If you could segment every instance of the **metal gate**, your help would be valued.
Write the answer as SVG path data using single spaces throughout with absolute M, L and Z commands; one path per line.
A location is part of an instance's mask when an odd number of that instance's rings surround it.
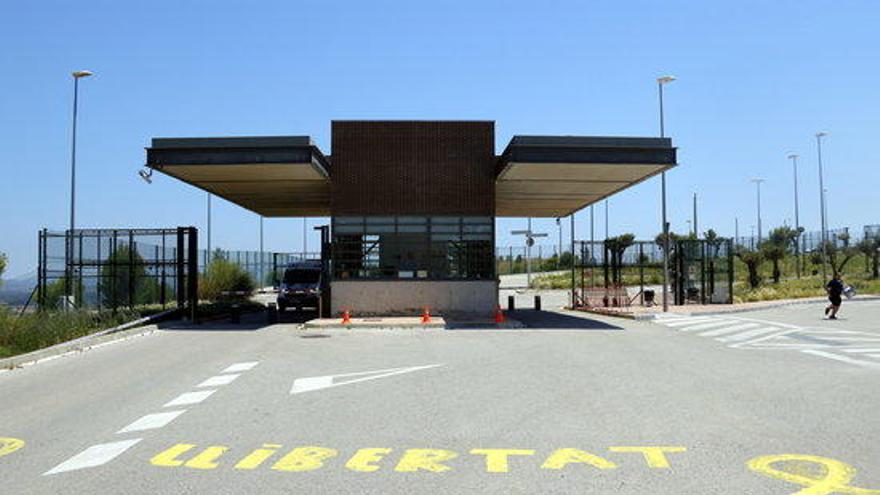
M 197 229 L 193 227 L 179 227 L 175 229 L 80 229 L 61 232 L 39 231 L 37 302 L 41 309 L 56 309 L 71 307 L 96 310 L 158 306 L 164 309 L 170 306 L 184 310 L 187 317 L 195 320 L 198 297 L 198 260 Z
M 718 239 L 714 240 L 676 240 L 675 249 L 670 255 L 673 259 L 671 278 L 673 286 L 674 300 L 676 305 L 693 304 L 729 304 L 733 302 L 733 244 L 731 239 Z

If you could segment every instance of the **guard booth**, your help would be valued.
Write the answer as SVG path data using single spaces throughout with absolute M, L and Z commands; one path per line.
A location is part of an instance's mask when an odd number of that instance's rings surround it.
M 729 304 L 733 302 L 733 241 L 729 239 L 717 239 L 715 240 L 678 240 L 673 254 L 674 268 L 674 300 L 676 305 L 693 304 Z
M 426 305 L 433 311 L 489 314 L 498 303 L 498 283 L 494 255 L 496 217 L 565 217 L 676 165 L 676 150 L 668 138 L 560 136 L 513 136 L 500 155 L 496 151 L 494 121 L 360 121 L 338 120 L 331 123 L 331 154 L 325 155 L 308 136 L 201 138 L 156 138 L 147 150 L 147 167 L 221 197 L 265 217 L 331 217 L 330 231 L 322 231 L 322 258 L 330 284 L 321 305 L 336 315 L 347 309 L 357 314 L 419 314 Z

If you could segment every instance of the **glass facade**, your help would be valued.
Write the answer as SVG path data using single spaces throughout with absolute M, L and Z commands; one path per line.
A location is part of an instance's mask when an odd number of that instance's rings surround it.
M 444 280 L 454 279 L 491 280 L 495 278 L 493 253 L 494 239 L 494 218 L 489 216 L 480 217 L 432 216 L 373 216 L 361 217 L 348 216 L 332 218 L 333 251 L 332 265 L 334 279 L 421 279 Z

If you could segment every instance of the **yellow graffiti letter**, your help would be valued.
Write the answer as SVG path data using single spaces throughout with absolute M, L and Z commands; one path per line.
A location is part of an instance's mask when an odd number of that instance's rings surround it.
M 282 446 L 277 444 L 263 444 L 262 448 L 256 449 L 251 453 L 240 461 L 233 467 L 236 469 L 244 469 L 248 470 L 256 468 L 275 453 Z
M 567 464 L 574 463 L 583 463 L 591 465 L 599 469 L 613 469 L 618 467 L 612 462 L 582 450 L 571 448 L 565 448 L 554 451 L 546 460 L 541 467 L 544 469 L 563 469 Z
M 294 448 L 271 467 L 271 469 L 285 471 L 309 471 L 317 469 L 323 466 L 325 460 L 337 456 L 337 451 L 333 449 L 311 446 Z
M 469 454 L 478 455 L 485 455 L 486 459 L 486 471 L 492 473 L 505 473 L 509 471 L 508 457 L 514 455 L 534 455 L 535 450 L 511 449 L 472 449 Z
M 0 437 L 0 457 L 11 453 L 18 450 L 24 446 L 25 442 L 19 439 L 7 437 Z
M 357 451 L 348 461 L 345 466 L 347 469 L 360 472 L 372 472 L 381 468 L 373 463 L 383 459 L 385 455 L 389 454 L 393 450 L 389 448 L 362 448 Z
M 413 472 L 423 470 L 433 472 L 441 472 L 450 471 L 450 467 L 440 463 L 456 458 L 458 454 L 449 450 L 435 449 L 407 449 L 395 468 L 395 471 L 402 472 Z
M 185 462 L 176 458 L 197 446 L 193 444 L 177 444 L 153 457 L 150 461 L 151 464 L 156 466 L 171 467 L 180 466 Z
M 880 495 L 880 490 L 853 487 L 848 484 L 856 474 L 855 468 L 842 462 L 829 458 L 805 455 L 784 454 L 758 457 L 748 461 L 747 466 L 752 470 L 767 476 L 807 487 L 791 495 L 829 495 L 835 493 L 844 493 L 854 495 Z M 772 467 L 777 463 L 811 463 L 817 465 L 822 477 L 818 478 L 801 474 L 802 469 L 797 466 L 788 466 L 793 471 L 788 471 Z
M 214 469 L 218 467 L 216 460 L 228 450 L 228 447 L 216 446 L 210 446 L 185 463 L 183 466 L 195 469 Z
M 617 447 L 609 447 L 610 452 L 633 453 L 642 453 L 646 462 L 650 468 L 669 468 L 670 465 L 664 453 L 678 453 L 687 451 L 685 447 L 668 447 L 646 446 L 621 446 Z

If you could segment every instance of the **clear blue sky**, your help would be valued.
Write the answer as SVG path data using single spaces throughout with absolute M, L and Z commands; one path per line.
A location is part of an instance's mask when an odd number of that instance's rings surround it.
M 693 191 L 700 194 L 700 226 L 732 235 L 736 215 L 743 235 L 756 223 L 753 176 L 764 176 L 764 226 L 777 225 L 793 217 L 790 151 L 801 153 L 801 222 L 809 229 L 817 229 L 819 212 L 814 132 L 828 129 L 825 156 L 831 227 L 880 223 L 878 153 L 880 127 L 880 1 L 673 1 L 563 2 L 416 1 L 176 2 L 6 2 L 0 20 L 0 167 L 0 250 L 10 255 L 9 277 L 33 270 L 37 229 L 64 229 L 68 218 L 71 70 L 90 69 L 97 74 L 81 84 L 77 223 L 83 227 L 204 226 L 204 193 L 164 176 L 148 186 L 136 176 L 151 136 L 311 135 L 328 154 L 331 119 L 495 119 L 498 152 L 514 134 L 651 135 L 658 133 L 655 77 L 669 72 L 679 78 L 667 91 L 667 129 L 680 149 L 680 167 L 669 174 L 672 229 L 685 230 Z M 611 199 L 611 232 L 653 236 L 659 229 L 659 179 L 651 180 Z M 257 249 L 258 216 L 218 199 L 215 203 L 214 245 L 232 249 Z M 266 249 L 288 251 L 301 247 L 300 219 L 266 220 Z M 516 242 L 506 233 L 525 224 L 524 219 L 498 220 L 498 245 Z M 588 213 L 576 214 L 578 238 L 588 235 Z M 538 221 L 538 229 L 555 233 L 553 219 Z M 603 235 L 603 209 L 597 206 L 597 235 Z

